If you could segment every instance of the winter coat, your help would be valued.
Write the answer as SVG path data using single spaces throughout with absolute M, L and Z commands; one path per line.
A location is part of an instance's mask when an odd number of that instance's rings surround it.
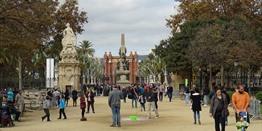
M 115 88 L 110 92 L 108 99 L 108 104 L 111 108 L 115 106 L 120 107 L 121 103 L 122 96 L 122 92 L 119 90 Z
M 215 116 L 215 115 L 217 108 L 219 104 L 219 99 L 218 101 L 217 95 L 214 95 L 211 100 L 210 108 L 209 112 L 211 113 L 214 118 Z M 221 113 L 222 117 L 226 117 L 228 114 L 228 105 L 226 97 L 223 93 L 222 95 L 222 100 L 223 108 Z
M 192 110 L 195 111 L 201 111 L 202 110 L 201 107 L 201 97 L 200 93 L 193 93 L 191 97 L 192 101 Z

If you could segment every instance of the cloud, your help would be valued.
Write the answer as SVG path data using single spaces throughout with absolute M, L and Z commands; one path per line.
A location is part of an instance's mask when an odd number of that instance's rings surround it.
M 87 11 L 88 15 L 88 22 L 85 26 L 85 32 L 78 36 L 78 41 L 86 40 L 90 40 L 93 44 L 96 51 L 95 55 L 101 57 L 103 56 L 105 51 L 110 51 L 117 56 L 120 43 L 120 34 L 125 32 L 126 44 L 128 51 L 137 51 L 138 54 L 148 54 L 153 47 L 161 40 L 166 38 L 169 36 L 170 30 L 166 27 L 166 23 L 165 19 L 169 17 L 172 14 L 176 13 L 174 6 L 178 4 L 171 0 L 79 0 L 79 6 L 81 10 Z

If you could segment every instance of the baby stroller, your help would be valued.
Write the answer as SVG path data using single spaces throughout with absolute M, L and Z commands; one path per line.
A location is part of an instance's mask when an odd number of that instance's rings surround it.
M 239 114 L 240 120 L 236 123 L 237 131 L 246 131 L 249 125 L 248 121 L 247 123 L 248 116 L 247 112 L 240 112 Z

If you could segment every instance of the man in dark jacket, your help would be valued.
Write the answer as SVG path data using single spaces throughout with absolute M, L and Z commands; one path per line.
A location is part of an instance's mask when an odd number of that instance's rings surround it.
M 167 93 L 169 100 L 170 103 L 172 99 L 173 89 L 173 88 L 170 84 L 167 88 Z
M 120 116 L 120 110 L 122 95 L 122 93 L 117 87 L 116 85 L 110 93 L 108 99 L 108 104 L 112 111 L 113 119 L 113 125 L 112 123 L 111 127 L 121 127 Z
M 147 91 L 147 96 L 148 110 L 148 118 L 151 119 L 152 118 L 151 114 L 152 108 L 155 112 L 155 114 L 157 118 L 159 117 L 158 110 L 156 107 L 155 100 L 156 102 L 156 98 L 153 92 L 153 88 L 151 86 L 148 92 Z

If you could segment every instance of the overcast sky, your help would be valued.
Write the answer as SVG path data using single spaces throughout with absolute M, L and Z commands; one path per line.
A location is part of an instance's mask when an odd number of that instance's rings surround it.
M 78 0 L 79 2 L 80 9 L 86 11 L 88 14 L 88 23 L 84 26 L 85 31 L 80 35 L 78 35 L 78 42 L 84 40 L 90 40 L 92 43 L 95 50 L 95 56 L 99 57 L 103 57 L 104 53 L 111 51 L 113 55 L 117 55 L 120 44 L 120 34 L 125 32 L 126 46 L 129 54 L 130 51 L 137 51 L 138 54 L 148 54 L 155 45 L 159 43 L 159 41 L 168 37 L 170 33 L 170 29 L 167 28 L 165 19 L 169 17 L 172 14 L 176 13 L 176 8 L 173 8 L 179 3 L 175 3 L 174 0 Z

